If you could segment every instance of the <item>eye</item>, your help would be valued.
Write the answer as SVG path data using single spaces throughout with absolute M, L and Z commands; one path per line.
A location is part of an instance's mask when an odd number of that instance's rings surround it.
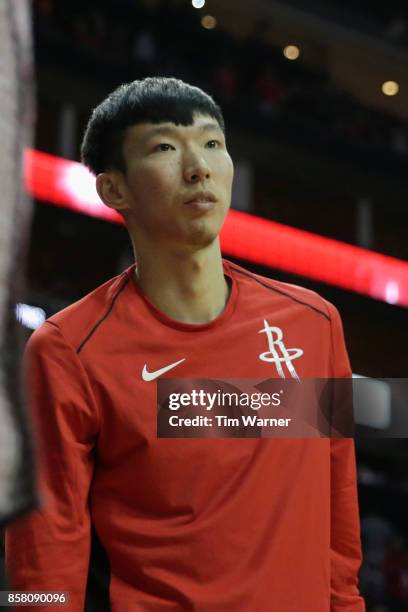
M 160 143 L 154 147 L 154 151 L 168 151 L 171 146 L 174 149 L 173 145 L 171 145 L 168 143 Z
M 216 140 L 211 140 L 207 142 L 207 145 L 210 145 L 211 143 L 215 143 L 216 146 L 211 146 L 208 148 L 217 148 L 222 145 L 221 144 L 220 141 Z

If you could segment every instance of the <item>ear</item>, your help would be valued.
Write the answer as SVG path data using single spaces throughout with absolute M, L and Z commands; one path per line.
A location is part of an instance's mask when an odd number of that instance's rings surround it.
M 105 205 L 116 210 L 123 210 L 129 208 L 126 196 L 126 189 L 120 173 L 112 172 L 105 172 L 97 175 L 96 180 L 96 189 L 99 196 Z

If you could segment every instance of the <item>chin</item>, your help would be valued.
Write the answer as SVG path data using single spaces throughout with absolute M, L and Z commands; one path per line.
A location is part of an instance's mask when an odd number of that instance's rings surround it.
M 216 239 L 218 234 L 211 233 L 201 234 L 197 233 L 190 236 L 188 241 L 190 245 L 203 248 L 210 246 Z
M 221 226 L 214 227 L 213 223 L 211 228 L 209 223 L 203 223 L 190 228 L 188 240 L 191 244 L 204 247 L 208 246 L 214 242 L 218 236 L 221 229 Z

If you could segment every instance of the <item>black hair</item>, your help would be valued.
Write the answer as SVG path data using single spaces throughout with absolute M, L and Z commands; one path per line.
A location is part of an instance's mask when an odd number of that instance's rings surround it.
M 199 88 L 186 83 L 179 79 L 167 77 L 148 77 L 144 79 L 123 84 L 116 89 L 93 110 L 85 131 L 81 147 L 81 159 L 94 175 L 112 169 L 120 170 L 126 173 L 126 166 L 122 149 L 125 132 L 128 127 L 145 121 L 153 123 L 172 122 L 178 125 L 192 125 L 194 121 L 194 113 L 209 115 L 217 121 L 225 134 L 225 125 L 221 109 L 212 97 Z

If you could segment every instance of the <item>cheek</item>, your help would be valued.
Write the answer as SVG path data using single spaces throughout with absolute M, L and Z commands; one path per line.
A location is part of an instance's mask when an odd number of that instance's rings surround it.
M 230 157 L 225 157 L 219 165 L 218 168 L 218 173 L 223 182 L 227 191 L 231 189 L 234 173 L 234 167 L 232 161 Z
M 160 168 L 153 166 L 147 167 L 135 177 L 134 185 L 136 197 L 139 201 L 141 196 L 144 200 L 157 200 L 159 197 L 161 202 L 171 197 L 176 184 L 176 180 L 180 171 L 178 165 L 173 163 L 168 163 L 160 166 Z

